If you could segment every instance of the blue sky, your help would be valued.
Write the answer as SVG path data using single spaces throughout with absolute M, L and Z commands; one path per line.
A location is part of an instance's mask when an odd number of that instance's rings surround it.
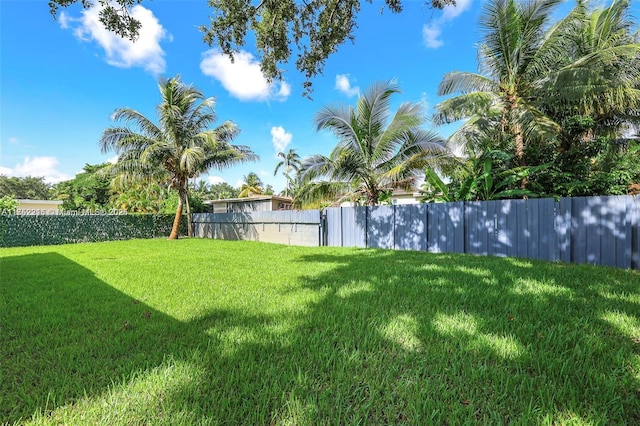
M 76 5 L 65 10 L 53 22 L 46 0 L 0 0 L 0 174 L 15 176 L 43 176 L 52 183 L 71 178 L 87 163 L 94 164 L 108 161 L 114 154 L 102 154 L 97 146 L 102 130 L 114 124 L 109 117 L 116 108 L 130 107 L 155 120 L 155 107 L 160 100 L 157 85 L 158 78 L 180 74 L 184 82 L 194 84 L 207 96 L 216 97 L 218 121 L 231 120 L 239 125 L 241 133 L 234 143 L 250 146 L 260 157 L 260 161 L 220 171 L 214 170 L 202 177 L 212 183 L 223 180 L 236 187 L 246 174 L 253 171 L 278 191 L 284 187 L 284 177 L 272 175 L 277 162 L 276 153 L 293 148 L 303 157 L 318 153 L 328 154 L 337 142 L 330 133 L 314 131 L 313 118 L 319 109 L 326 104 L 354 104 L 358 94 L 374 82 L 396 79 L 403 92 L 395 98 L 396 105 L 406 101 L 425 102 L 430 108 L 442 100 L 436 94 L 437 86 L 445 72 L 456 70 L 476 71 L 476 44 L 481 36 L 477 24 L 482 0 L 458 0 L 458 8 L 434 12 L 421 0 L 405 1 L 405 11 L 398 15 L 385 11 L 381 14 L 382 1 L 363 2 L 355 44 L 346 43 L 327 62 L 323 74 L 314 79 L 313 101 L 302 96 L 302 77 L 292 64 L 285 65 L 285 81 L 268 86 L 260 74 L 254 48 L 250 41 L 233 65 L 214 48 L 205 44 L 197 27 L 207 23 L 210 10 L 205 0 L 146 0 L 132 12 L 144 24 L 139 39 L 134 45 L 103 30 L 97 22 L 95 11 L 82 9 Z M 446 137 L 455 127 L 436 129 Z M 634 4 L 637 17 L 640 5 Z

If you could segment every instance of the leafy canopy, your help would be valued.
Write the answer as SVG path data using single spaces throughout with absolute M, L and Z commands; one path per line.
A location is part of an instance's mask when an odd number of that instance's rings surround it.
M 209 25 L 200 26 L 204 41 L 210 45 L 215 45 L 231 58 L 245 45 L 247 32 L 254 32 L 257 52 L 261 59 L 262 72 L 270 80 L 282 78 L 281 65 L 290 62 L 293 48 L 297 49 L 296 68 L 305 75 L 305 94 L 309 95 L 311 88 L 311 79 L 322 72 L 326 59 L 338 49 L 347 40 L 354 41 L 354 31 L 357 27 L 357 17 L 361 9 L 362 0 L 310 0 L 302 2 L 294 0 L 208 0 L 212 10 Z M 129 14 L 129 8 L 143 0 L 98 0 L 98 4 L 102 7 L 99 18 L 106 28 L 121 36 L 134 40 L 138 36 L 141 24 Z M 67 7 L 77 2 L 85 8 L 93 7 L 91 0 L 50 0 L 49 5 L 54 18 L 60 7 Z M 403 0 L 384 0 L 390 12 L 397 13 L 403 11 Z M 456 0 L 428 0 L 424 2 L 437 9 L 456 4 Z

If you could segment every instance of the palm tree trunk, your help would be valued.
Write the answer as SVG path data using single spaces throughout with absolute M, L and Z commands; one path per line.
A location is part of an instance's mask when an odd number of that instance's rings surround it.
M 194 233 L 193 229 L 192 216 L 188 194 L 188 191 L 185 197 L 188 224 L 187 222 L 188 232 L 188 237 L 193 237 Z
M 178 239 L 179 235 L 179 231 L 180 223 L 182 217 L 184 201 L 184 195 L 183 190 L 178 190 L 178 204 L 173 224 L 171 234 L 170 232 L 169 240 Z

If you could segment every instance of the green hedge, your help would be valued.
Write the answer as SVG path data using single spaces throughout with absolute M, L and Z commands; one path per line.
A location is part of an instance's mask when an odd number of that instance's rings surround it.
M 175 215 L 171 214 L 139 214 L 117 215 L 7 215 L 3 214 L 0 217 L 0 247 L 9 247 L 43 245 L 53 245 L 69 243 L 120 240 L 139 238 L 150 238 L 167 237 L 170 233 Z M 180 225 L 180 235 L 187 235 L 187 221 L 185 216 Z

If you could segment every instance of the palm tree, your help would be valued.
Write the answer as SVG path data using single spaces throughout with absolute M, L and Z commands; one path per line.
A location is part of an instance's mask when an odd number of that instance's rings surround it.
M 528 142 L 546 142 L 558 136 L 562 130 L 560 123 L 564 118 L 577 115 L 593 116 L 599 123 L 611 122 L 612 116 L 629 116 L 640 104 L 637 63 L 640 45 L 633 42 L 627 1 L 614 1 L 611 7 L 603 10 L 588 11 L 585 2 L 581 2 L 563 19 L 555 23 L 551 22 L 552 13 L 561 0 L 533 0 L 526 2 L 511 0 L 492 0 L 485 4 L 480 23 L 484 36 L 478 50 L 479 73 L 453 72 L 446 74 L 439 86 L 439 95 L 460 94 L 438 104 L 434 120 L 438 124 L 469 119 L 450 139 L 459 143 L 474 143 L 494 139 L 494 148 L 506 143 L 515 143 L 515 153 L 520 165 L 524 165 L 524 148 Z
M 261 180 L 255 172 L 251 172 L 247 175 L 243 176 L 244 183 L 242 184 L 239 195 L 240 198 L 249 197 L 252 195 L 256 195 L 263 194 L 264 192 L 263 184 Z
M 178 193 L 178 204 L 172 230 L 169 239 L 178 239 L 179 225 L 188 193 L 188 180 L 212 168 L 222 169 L 243 162 L 255 160 L 256 156 L 248 147 L 229 144 L 240 131 L 230 120 L 213 129 L 208 129 L 216 120 L 213 98 L 205 98 L 199 90 L 180 81 L 180 76 L 167 80 L 163 79 L 158 83 L 162 101 L 157 108 L 159 121 L 157 125 L 137 111 L 126 108 L 115 110 L 112 120 L 125 122 L 123 127 L 112 127 L 105 130 L 100 140 L 100 147 L 103 152 L 114 151 L 118 154 L 118 161 L 112 168 L 112 172 L 119 176 L 124 180 L 134 180 L 153 174 L 164 176 L 169 180 L 170 184 Z
M 622 128 L 627 125 L 637 125 L 640 121 L 637 112 L 640 108 L 640 70 L 638 66 L 640 59 L 640 45 L 638 35 L 634 30 L 635 24 L 630 17 L 630 3 L 626 0 L 614 0 L 610 6 L 605 8 L 588 9 L 586 2 L 579 2 L 564 22 L 570 23 L 566 28 L 564 40 L 568 47 L 565 51 L 573 53 L 561 55 L 558 62 L 560 68 L 558 72 L 551 75 L 541 100 L 547 113 L 559 123 L 577 117 L 588 117 L 593 121 L 592 132 L 607 136 L 620 135 Z M 562 141 L 564 150 L 569 150 L 573 142 L 563 129 Z
M 500 129 L 499 137 L 510 139 L 515 143 L 515 151 L 518 161 L 523 165 L 525 139 L 543 139 L 558 133 L 560 126 L 543 113 L 533 100 L 535 91 L 539 88 L 549 72 L 549 59 L 558 57 L 554 49 L 560 48 L 559 35 L 552 30 L 547 34 L 553 9 L 563 0 L 533 0 L 523 4 L 514 0 L 492 0 L 485 4 L 480 24 L 484 37 L 478 49 L 480 73 L 452 72 L 445 75 L 438 89 L 438 95 L 448 95 L 458 92 L 462 94 L 446 100 L 438 105 L 434 120 L 438 124 L 448 123 L 469 117 L 468 122 L 460 128 L 460 134 L 472 133 L 475 128 Z
M 290 149 L 286 154 L 283 152 L 278 152 L 277 156 L 282 159 L 276 166 L 274 172 L 274 177 L 282 167 L 283 169 L 283 174 L 286 179 L 285 196 L 290 196 L 290 183 L 292 180 L 290 173 L 292 170 L 298 173 L 302 164 L 300 157 L 297 153 L 295 149 Z
M 342 199 L 358 197 L 364 199 L 368 205 L 376 205 L 381 194 L 395 188 L 411 188 L 415 186 L 415 178 L 428 164 L 436 168 L 448 155 L 443 141 L 437 134 L 420 128 L 425 122 L 422 105 L 404 102 L 393 115 L 390 110 L 390 97 L 400 91 L 394 82 L 373 84 L 364 95 L 360 96 L 355 107 L 325 107 L 316 115 L 315 122 L 317 130 L 329 130 L 339 139 L 338 143 L 329 156 L 315 155 L 304 160 L 301 171 L 304 187 L 304 197 L 310 200 L 324 198 Z

